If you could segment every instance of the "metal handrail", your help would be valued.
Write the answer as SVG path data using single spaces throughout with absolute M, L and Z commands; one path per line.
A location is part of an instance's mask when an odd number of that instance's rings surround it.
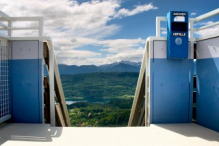
M 165 29 L 166 28 L 161 28 L 160 25 L 161 21 L 167 21 L 167 18 L 166 17 L 162 17 L 158 16 L 157 18 L 156 16 L 156 37 L 160 37 L 161 35 L 160 36 L 160 31 Z
M 204 29 L 218 25 L 219 25 L 219 21 L 214 23 L 198 28 L 193 30 L 196 31 L 203 30 Z
M 39 33 L 38 33 L 37 37 L 42 37 L 43 35 L 43 17 L 11 17 L 4 13 L 5 12 L 0 11 L 0 31 L 4 30 L 8 31 L 8 35 L 1 35 L 0 33 L 0 36 L 7 37 L 5 38 L 13 37 L 13 31 L 20 30 L 38 30 Z M 36 27 L 37 26 L 31 27 L 26 26 L 18 27 L 13 27 L 13 23 L 18 21 L 22 21 L 20 22 L 28 21 L 33 22 L 37 22 L 40 24 Z M 7 24 L 5 24 L 1 22 L 6 21 L 9 23 Z
M 214 16 L 218 14 L 219 14 L 219 8 L 217 9 L 216 9 L 207 13 L 202 15 L 195 18 L 195 22 L 198 22 L 203 20 Z
M 43 42 L 46 42 L 49 50 L 49 69 L 48 74 L 49 78 L 50 90 L 50 122 L 51 126 L 55 126 L 56 119 L 55 118 L 55 103 L 54 99 L 55 95 L 55 81 L 60 84 L 61 84 L 60 77 L 59 73 L 56 59 L 54 50 L 54 46 L 51 38 L 49 37 L 43 36 L 43 17 L 11 17 L 1 11 L 0 11 L 0 37 L 6 38 L 8 40 L 39 40 Z M 14 37 L 12 32 L 17 30 L 38 30 L 39 32 L 38 36 L 30 37 L 26 36 L 18 37 Z M 70 121 L 66 106 L 64 102 L 65 102 L 64 93 L 62 87 L 59 90 L 60 94 L 62 94 L 61 99 L 62 103 L 59 103 L 63 105 L 62 106 L 63 113 L 65 118 L 66 126 L 70 126 Z M 39 24 L 38 26 L 28 27 L 30 26 L 13 27 L 13 22 L 18 22 L 16 21 L 25 22 L 27 21 L 32 22 L 38 22 Z M 4 33 L 1 32 L 2 31 L 6 31 L 4 30 L 8 31 L 8 35 Z M 1 23 L 3 22 L 9 22 L 7 23 Z M 56 77 L 56 80 L 54 80 L 54 77 Z M 57 77 L 59 80 L 57 81 Z
M 207 13 L 202 15 L 195 18 L 189 18 L 189 34 L 190 32 L 189 38 L 194 38 L 194 35 L 193 37 L 194 32 L 195 32 L 208 28 L 218 25 L 219 25 L 219 21 L 205 26 L 203 26 L 199 28 L 194 28 L 194 25 L 193 24 L 204 20 L 219 14 L 219 8 L 217 9 L 216 9 Z M 162 17 L 158 16 L 160 17 L 156 17 L 156 37 L 160 37 L 161 36 L 161 32 L 159 31 L 164 30 L 165 32 L 166 28 L 161 28 L 160 25 L 161 21 L 167 21 L 167 18 L 166 17 Z
M 57 84 L 61 85 L 60 75 L 59 72 L 56 57 L 54 51 L 54 47 L 52 39 L 49 37 L 43 37 L 43 42 L 46 42 L 48 46 L 49 52 L 49 69 L 48 74 L 49 78 L 50 98 L 50 122 L 51 126 L 55 126 L 55 118 L 56 120 L 55 113 L 55 99 L 54 101 L 55 94 L 55 90 L 54 92 L 55 86 L 55 80 Z M 67 127 L 71 126 L 71 125 L 67 109 L 65 102 L 65 99 L 63 90 L 62 86 L 57 87 L 59 88 L 60 100 L 61 100 L 60 104 L 62 105 L 63 115 L 65 118 L 65 122 Z
M 9 16 L 3 12 L 1 10 L 0 12 L 0 16 L 7 20 L 11 20 L 10 16 Z

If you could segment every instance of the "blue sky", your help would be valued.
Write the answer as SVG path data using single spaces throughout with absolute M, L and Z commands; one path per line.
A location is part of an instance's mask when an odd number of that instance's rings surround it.
M 166 16 L 168 11 L 188 11 L 191 17 L 195 17 L 218 8 L 219 4 L 219 0 L 164 0 L 94 0 L 37 0 L 0 0 L 0 9 L 4 12 L 11 16 L 44 16 L 44 36 L 52 36 L 59 65 L 60 64 L 77 65 L 86 65 L 90 64 L 99 65 L 122 61 L 122 60 L 136 62 L 141 62 L 146 38 L 150 36 L 155 36 L 155 22 L 156 16 Z M 212 23 L 219 19 L 218 17 L 214 17 L 195 25 L 199 26 Z M 219 31 L 219 27 L 214 27 L 209 30 L 199 32 L 195 35 L 199 36 L 211 32 Z M 26 32 L 22 34 L 24 32 L 18 32 L 14 35 L 31 35 L 36 32 Z M 25 25 L 35 25 L 26 23 Z M 22 24 L 14 24 L 18 26 Z

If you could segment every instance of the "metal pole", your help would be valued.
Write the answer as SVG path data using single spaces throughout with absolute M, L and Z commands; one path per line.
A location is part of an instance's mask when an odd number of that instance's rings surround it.
M 207 13 L 202 15 L 195 18 L 195 22 L 198 22 L 208 18 L 211 17 L 215 16 L 215 15 L 219 14 L 219 8 L 217 9 L 216 9 Z
M 194 27 L 193 26 L 195 18 L 194 20 L 194 18 L 190 18 L 189 21 L 189 38 L 193 39 L 194 37 Z
M 41 17 L 39 21 L 39 37 L 42 37 L 43 35 L 43 17 Z
M 54 53 L 53 48 L 50 42 L 49 43 L 49 77 L 50 93 L 50 122 L 51 126 L 55 126 L 55 105 L 54 90 Z
M 160 21 L 159 17 L 156 17 L 156 37 L 160 37 Z
M 13 32 L 12 28 L 13 24 L 12 20 L 10 20 L 8 21 L 8 25 L 10 29 L 9 31 L 8 29 L 8 36 L 11 37 L 13 36 Z

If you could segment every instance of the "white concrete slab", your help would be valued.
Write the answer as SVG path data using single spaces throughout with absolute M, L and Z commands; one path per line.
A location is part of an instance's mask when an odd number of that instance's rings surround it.
M 7 146 L 20 146 L 18 145 L 27 146 L 57 146 L 55 145 L 64 146 L 147 146 L 145 145 L 154 146 L 191 146 L 219 146 L 219 133 L 200 126 L 195 124 L 168 124 L 152 125 L 148 128 L 144 127 L 134 127 L 112 128 L 96 128 L 88 127 L 90 128 L 56 127 L 50 127 L 49 125 L 37 124 L 5 124 L 0 126 L 0 145 Z

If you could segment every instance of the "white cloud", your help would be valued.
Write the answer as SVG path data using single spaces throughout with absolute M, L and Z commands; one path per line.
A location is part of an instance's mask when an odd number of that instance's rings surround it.
M 145 43 L 145 40 L 143 40 L 140 38 L 138 39 L 125 39 L 109 40 L 101 42 L 105 45 L 103 46 L 110 47 L 107 49 L 102 49 L 102 51 L 106 51 L 111 53 L 115 53 L 126 52 L 130 50 L 133 50 L 133 48 L 136 48 Z
M 194 26 L 204 26 L 209 25 L 215 23 L 212 21 L 207 21 L 203 22 L 199 22 L 194 24 Z
M 140 62 L 142 58 L 143 52 L 143 47 L 145 42 L 146 41 L 140 38 L 136 39 L 124 39 L 106 40 L 102 40 L 87 38 L 75 38 L 66 42 L 65 40 L 64 40 L 60 42 L 62 44 L 56 44 L 58 45 L 54 47 L 59 49 L 56 51 L 61 53 L 57 53 L 58 59 L 60 63 L 69 64 L 73 64 L 80 65 L 81 63 L 85 65 L 90 64 L 100 65 L 103 64 L 107 64 L 124 60 L 127 61 Z M 99 50 L 108 54 L 107 55 L 107 56 L 103 58 L 100 53 L 91 53 L 91 51 L 81 51 L 81 53 L 78 53 L 77 50 L 72 51 L 68 46 L 71 46 L 74 45 L 75 49 L 88 45 L 97 46 L 104 48 Z M 61 45 L 65 45 L 67 47 L 62 47 L 62 49 L 58 48 L 60 47 L 57 47 Z M 69 59 L 64 59 L 67 58 Z
M 196 32 L 194 33 L 197 34 L 197 35 L 202 37 L 203 36 L 211 35 L 212 34 L 219 33 L 219 25 L 215 25 L 217 26 L 210 27 Z M 195 26 L 198 26 L 198 29 L 200 27 L 209 25 L 215 23 L 212 21 L 209 21 L 205 22 L 201 22 L 196 24 Z
M 138 47 L 140 48 L 130 50 L 128 51 L 121 52 L 114 54 L 109 54 L 105 57 L 104 58 L 98 55 L 101 55 L 97 53 L 93 55 L 88 52 L 86 53 L 81 56 L 71 56 L 76 52 L 68 52 L 68 56 L 66 56 L 66 54 L 58 54 L 58 59 L 61 64 L 66 64 L 70 65 L 72 64 L 79 65 L 83 64 L 84 65 L 91 65 L 89 64 L 97 65 L 108 64 L 121 61 L 125 61 L 140 62 L 142 61 L 143 55 L 144 50 L 143 47 Z
M 45 29 L 44 34 L 47 35 L 55 34 L 52 36 L 57 36 L 57 33 L 65 36 L 80 36 L 82 37 L 87 36 L 98 37 L 98 34 L 102 34 L 99 37 L 103 37 L 116 32 L 120 27 L 116 25 L 107 25 L 106 23 L 111 20 L 111 17 L 115 15 L 117 10 L 120 6 L 118 2 L 113 0 L 105 1 L 95 1 L 85 2 L 79 5 L 76 1 L 62 0 L 44 0 L 46 1 L 38 0 L 30 0 L 32 1 L 24 0 L 19 0 L 19 2 L 16 0 L 0 0 L 0 9 L 11 16 L 43 16 L 45 21 L 44 23 Z M 103 32 L 111 32 L 109 33 L 101 33 Z M 68 33 L 62 33 L 63 31 Z
M 97 64 L 111 62 L 118 60 L 119 57 L 123 58 L 125 52 L 129 52 L 129 55 L 144 44 L 144 40 L 140 39 L 124 39 L 106 40 L 105 37 L 109 37 L 120 30 L 120 26 L 117 24 L 108 24 L 113 19 L 136 15 L 143 12 L 155 9 L 158 9 L 151 3 L 137 6 L 132 10 L 124 9 L 126 8 L 120 9 L 122 2 L 119 0 L 93 0 L 81 3 L 79 3 L 75 0 L 12 0 L 0 0 L 0 10 L 13 17 L 28 16 L 44 16 L 44 36 L 49 36 L 53 38 L 54 45 L 59 63 L 75 64 L 80 65 L 90 63 Z M 99 50 L 85 51 L 78 48 L 86 45 L 90 45 L 102 47 L 102 54 Z M 38 33 L 35 31 L 14 31 L 15 36 L 22 35 L 30 36 Z M 15 26 L 36 26 L 36 24 L 28 22 L 22 23 L 14 23 Z M 101 55 L 107 53 L 114 56 L 114 57 L 103 58 Z M 136 60 L 132 56 L 131 59 Z
M 66 50 L 65 52 L 61 51 L 57 53 L 56 52 L 57 58 L 58 59 L 67 59 L 65 58 L 72 59 L 84 59 L 90 57 L 96 57 L 101 55 L 100 53 L 96 53 L 91 51 L 87 51 L 75 50 Z
M 101 51 L 105 51 L 117 53 L 123 51 L 128 51 L 126 50 L 131 49 L 139 46 L 145 43 L 145 40 L 141 39 L 142 38 L 134 39 L 112 39 L 104 40 L 100 39 L 82 38 L 75 38 L 71 40 L 72 42 L 73 43 L 77 45 L 76 47 L 79 47 L 84 45 L 88 45 L 101 46 L 105 48 L 110 48 L 108 49 L 101 49 Z
M 198 15 L 196 14 L 198 13 L 193 12 L 189 15 L 194 16 Z
M 100 50 L 100 51 L 104 51 L 112 53 L 117 53 L 129 50 L 130 49 L 136 48 L 140 46 L 145 44 L 145 40 L 140 38 L 136 39 L 106 39 L 108 40 L 101 39 L 83 38 L 79 38 L 80 37 L 76 38 L 69 39 L 63 38 L 55 38 L 56 46 L 57 44 L 56 50 L 66 50 L 74 48 L 75 49 L 85 46 L 90 45 L 95 46 L 99 46 L 103 48 L 101 49 Z M 59 46 L 64 46 L 63 48 L 57 47 Z
M 219 33 L 219 27 L 218 26 L 214 26 L 216 27 L 213 27 L 205 29 L 195 32 L 195 34 L 196 34 L 200 36 L 205 36 L 217 33 Z
M 162 30 L 161 33 L 161 34 L 166 35 L 167 33 L 167 31 L 166 30 Z
M 119 10 L 117 14 L 116 13 L 115 18 L 119 18 L 123 17 L 137 15 L 135 14 L 141 13 L 146 11 L 158 9 L 159 8 L 155 6 L 151 3 L 143 5 L 140 5 L 136 6 L 133 10 L 129 10 L 124 8 Z
M 107 56 L 106 61 L 109 63 L 117 62 L 122 61 L 128 61 L 137 62 L 141 62 L 143 57 L 143 53 L 144 51 L 143 47 L 140 47 L 136 49 L 130 49 L 130 50 L 118 53 L 119 54 L 111 55 Z

